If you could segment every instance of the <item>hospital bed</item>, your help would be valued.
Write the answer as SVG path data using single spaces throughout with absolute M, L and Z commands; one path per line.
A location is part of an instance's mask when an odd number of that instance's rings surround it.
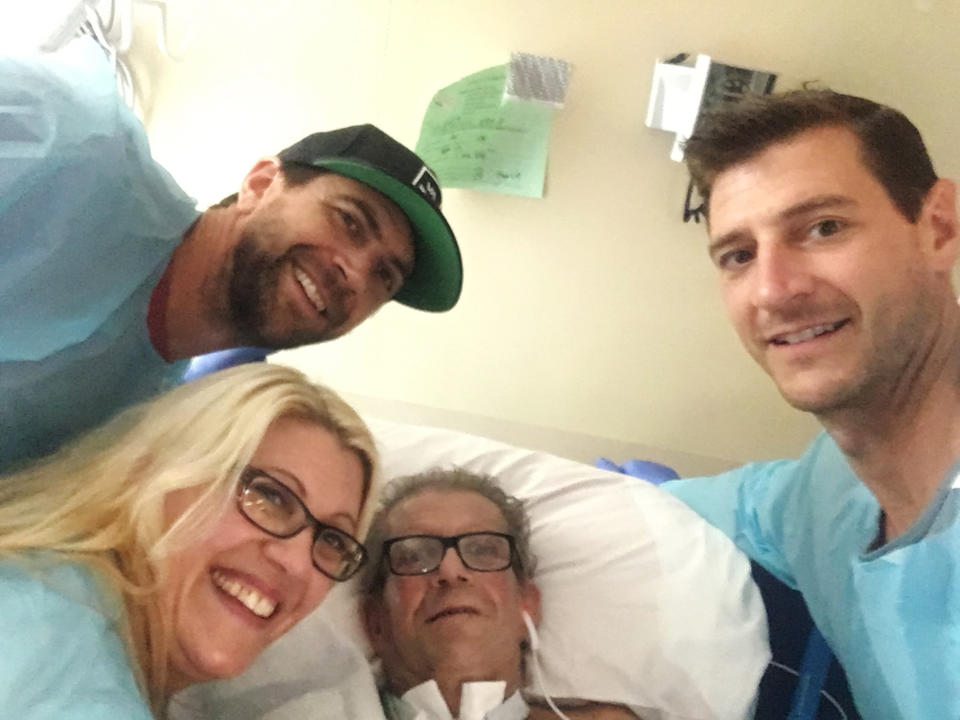
M 382 455 L 383 475 L 387 479 L 436 467 L 460 466 L 496 477 L 508 492 L 523 499 L 531 519 L 531 546 L 539 561 L 535 577 L 543 596 L 539 659 L 547 692 L 554 697 L 591 699 L 628 705 L 649 720 L 740 720 L 753 716 L 756 688 L 770 660 L 764 606 L 746 560 L 721 533 L 705 523 L 679 501 L 643 480 L 554 456 L 455 431 L 367 418 Z M 356 614 L 352 584 L 338 586 L 321 608 L 268 650 L 241 678 L 204 685 L 181 694 L 174 700 L 173 719 L 210 718 L 285 720 L 376 720 L 380 715 L 373 670 Z
M 624 468 L 602 459 L 596 467 L 472 434 L 420 424 L 390 421 L 366 415 L 382 458 L 384 480 L 437 467 L 459 466 L 496 477 L 508 492 L 522 499 L 531 519 L 531 544 L 538 561 L 536 580 L 543 594 L 539 660 L 550 695 L 626 704 L 647 720 L 741 720 L 858 720 L 842 672 L 811 621 L 801 598 L 757 565 L 749 563 L 728 540 L 673 497 L 654 487 L 673 474 L 657 462 L 633 461 Z M 268 650 L 244 676 L 195 688 L 174 699 L 173 720 L 212 718 L 282 720 L 382 719 L 376 688 L 375 664 L 360 628 L 353 582 L 336 587 L 321 608 Z M 202 357 L 190 371 L 195 377 L 233 363 L 262 359 L 249 349 Z

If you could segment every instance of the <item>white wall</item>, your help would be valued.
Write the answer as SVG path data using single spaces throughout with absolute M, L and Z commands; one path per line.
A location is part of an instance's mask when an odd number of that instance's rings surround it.
M 643 127 L 654 61 L 680 51 L 708 53 L 721 61 L 780 72 L 780 90 L 808 80 L 892 104 L 908 113 L 924 133 L 940 174 L 957 176 L 960 166 L 954 123 L 958 108 L 960 3 L 950 0 L 808 0 L 700 2 L 692 0 L 352 0 L 193 0 L 196 41 L 182 64 L 160 58 L 147 35 L 149 20 L 139 28 L 133 61 L 145 90 L 146 118 L 157 156 L 191 193 L 206 203 L 231 192 L 257 156 L 273 153 L 308 132 L 370 120 L 412 147 L 424 110 L 434 91 L 474 71 L 506 62 L 513 50 L 558 56 L 576 66 L 566 104 L 553 127 L 546 199 L 533 200 L 456 190 L 445 191 L 444 208 L 460 239 L 466 271 L 463 300 L 450 314 L 430 315 L 391 305 L 343 340 L 279 355 L 352 396 L 599 437 L 643 444 L 669 461 L 683 453 L 731 462 L 798 453 L 817 427 L 811 419 L 788 408 L 741 348 L 723 316 L 701 226 L 680 222 L 686 172 L 668 159 L 671 136 Z M 700 472 L 704 465 L 689 464 L 681 471 Z

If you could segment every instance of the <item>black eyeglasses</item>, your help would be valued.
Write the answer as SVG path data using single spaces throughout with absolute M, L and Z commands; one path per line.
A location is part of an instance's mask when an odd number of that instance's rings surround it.
M 298 496 L 281 482 L 264 471 L 253 467 L 248 467 L 241 476 L 238 488 L 237 501 L 241 514 L 256 527 L 277 538 L 291 538 L 307 528 L 313 527 L 312 561 L 317 570 L 335 581 L 345 581 L 355 574 L 363 565 L 367 557 L 366 551 L 359 541 L 344 531 L 321 522 L 312 516 Z
M 482 572 L 502 571 L 512 566 L 515 553 L 514 538 L 508 534 L 497 532 L 472 532 L 454 536 L 412 535 L 393 538 L 384 542 L 383 549 L 390 571 L 397 575 L 418 575 L 430 573 L 438 569 L 448 548 L 454 547 L 463 565 L 469 569 Z

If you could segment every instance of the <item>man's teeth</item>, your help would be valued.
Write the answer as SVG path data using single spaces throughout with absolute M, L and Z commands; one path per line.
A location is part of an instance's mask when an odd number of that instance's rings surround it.
M 273 614 L 277 604 L 264 597 L 256 590 L 243 585 L 235 580 L 228 578 L 219 571 L 213 571 L 212 576 L 215 584 L 227 593 L 238 600 L 257 616 L 267 618 Z
M 293 271 L 296 279 L 316 309 L 318 313 L 322 313 L 326 308 L 319 294 L 315 285 L 308 275 L 298 267 L 294 267 Z
M 779 336 L 774 339 L 774 344 L 790 345 L 808 341 L 816 337 L 836 330 L 843 324 L 843 320 L 839 322 L 824 324 L 812 327 L 799 332 Z

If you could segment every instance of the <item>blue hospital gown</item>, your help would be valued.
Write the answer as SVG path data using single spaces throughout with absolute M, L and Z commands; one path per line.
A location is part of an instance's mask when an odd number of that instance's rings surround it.
M 880 509 L 876 499 L 855 476 L 832 438 L 822 433 L 799 460 L 751 464 L 715 477 L 676 480 L 662 486 L 730 536 L 746 554 L 803 594 L 813 618 L 845 670 L 859 713 L 870 720 L 932 720 L 960 718 L 960 487 L 957 465 L 949 472 L 931 505 L 905 534 L 876 549 L 870 549 L 878 533 Z
M 139 690 L 122 640 L 115 631 L 111 604 L 101 595 L 88 571 L 76 565 L 62 564 L 30 572 L 8 561 L 0 563 L 0 717 L 22 720 L 152 720 L 153 716 Z
M 144 128 L 117 94 L 112 71 L 98 45 L 81 38 L 55 54 L 22 57 L 0 56 L 0 474 L 17 461 L 48 453 L 69 438 L 179 380 L 187 362 L 166 363 L 155 352 L 147 335 L 146 316 L 150 295 L 181 237 L 198 216 L 195 204 L 151 157 Z

